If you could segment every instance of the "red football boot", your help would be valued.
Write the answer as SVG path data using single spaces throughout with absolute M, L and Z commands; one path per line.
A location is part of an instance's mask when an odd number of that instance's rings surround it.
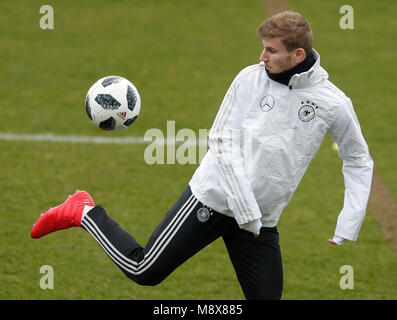
M 75 194 L 68 197 L 66 201 L 54 208 L 49 209 L 48 211 L 41 215 L 37 222 L 33 226 L 31 233 L 31 238 L 37 239 L 55 231 L 80 226 L 82 217 L 83 210 L 86 205 L 91 206 L 95 206 L 94 201 L 88 193 L 84 191 L 76 190 Z

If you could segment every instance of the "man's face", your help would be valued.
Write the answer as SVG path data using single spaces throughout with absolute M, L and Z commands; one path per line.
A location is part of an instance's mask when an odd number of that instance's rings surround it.
M 302 60 L 297 58 L 296 51 L 297 49 L 290 51 L 289 52 L 283 43 L 282 44 L 281 38 L 277 37 L 278 38 L 263 38 L 262 42 L 264 49 L 261 54 L 260 59 L 262 61 L 264 61 L 266 68 L 270 73 L 280 73 L 292 68 L 298 64 Z

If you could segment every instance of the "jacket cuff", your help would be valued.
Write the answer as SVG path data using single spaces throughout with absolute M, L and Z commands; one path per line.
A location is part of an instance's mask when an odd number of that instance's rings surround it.
M 238 226 L 242 229 L 250 232 L 254 234 L 259 235 L 260 234 L 260 230 L 262 226 L 261 220 L 259 219 L 257 219 L 240 225 Z
M 345 243 L 346 239 L 335 235 L 333 239 L 334 242 L 338 245 L 343 245 Z

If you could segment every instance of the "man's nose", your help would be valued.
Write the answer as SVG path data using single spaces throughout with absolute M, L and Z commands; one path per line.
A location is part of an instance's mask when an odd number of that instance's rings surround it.
M 261 54 L 260 57 L 260 61 L 262 61 L 267 62 L 268 60 L 268 53 L 267 55 L 266 49 L 264 49 Z

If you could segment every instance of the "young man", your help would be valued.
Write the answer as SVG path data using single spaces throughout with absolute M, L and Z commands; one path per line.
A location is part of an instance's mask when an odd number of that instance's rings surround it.
M 320 56 L 312 47 L 312 34 L 309 24 L 300 14 L 288 11 L 273 16 L 262 23 L 258 29 L 264 48 L 260 57 L 261 63 L 243 69 L 234 80 L 226 94 L 209 135 L 209 150 L 194 174 L 187 188 L 156 229 L 144 248 L 128 233 L 109 217 L 101 206 L 96 206 L 89 194 L 83 191 L 78 191 L 61 205 L 46 212 L 33 227 L 31 235 L 35 239 L 54 231 L 80 225 L 93 236 L 115 264 L 132 280 L 143 285 L 157 285 L 181 264 L 218 237 L 222 237 L 246 299 L 281 299 L 283 280 L 282 263 L 277 226 L 281 213 L 290 200 L 310 162 L 318 150 L 327 131 L 339 146 L 339 155 L 343 160 L 343 173 L 346 187 L 344 205 L 337 221 L 335 234 L 330 243 L 341 245 L 347 240 L 356 240 L 365 215 L 372 177 L 373 163 L 350 100 L 345 94 L 327 80 L 328 75 L 320 65 Z

